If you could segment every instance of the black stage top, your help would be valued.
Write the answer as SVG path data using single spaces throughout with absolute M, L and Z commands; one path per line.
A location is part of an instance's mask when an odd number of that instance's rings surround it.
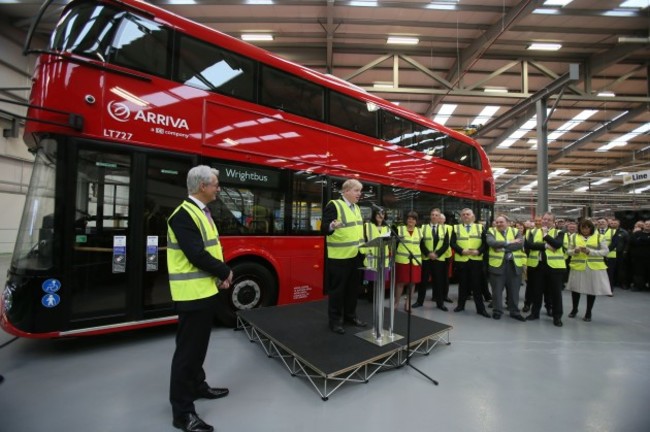
M 238 312 L 239 316 L 279 346 L 325 377 L 334 377 L 368 363 L 385 357 L 392 352 L 403 350 L 407 342 L 407 314 L 400 312 L 395 313 L 394 332 L 404 338 L 382 346 L 378 346 L 359 337 L 355 334 L 372 328 L 372 305 L 360 301 L 357 310 L 358 317 L 368 322 L 368 327 L 362 328 L 346 325 L 346 334 L 340 335 L 330 331 L 328 325 L 327 300 L 299 304 L 262 308 Z M 424 339 L 449 331 L 451 326 L 412 315 L 410 341 L 412 347 Z M 389 309 L 384 310 L 384 328 L 389 326 Z

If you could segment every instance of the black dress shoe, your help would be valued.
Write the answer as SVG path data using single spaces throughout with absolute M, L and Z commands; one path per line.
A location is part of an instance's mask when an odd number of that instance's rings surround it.
M 348 318 L 344 321 L 347 323 L 352 325 L 356 327 L 366 327 L 367 325 L 367 323 L 363 321 L 356 317 L 352 317 L 354 318 Z
M 437 308 L 443 311 L 448 311 L 448 308 L 443 304 L 438 306 L 437 307 Z
M 189 413 L 183 417 L 173 420 L 173 426 L 186 432 L 213 432 L 214 428 L 206 423 L 201 419 L 194 413 Z
M 418 302 L 416 302 L 412 304 L 412 308 L 418 308 L 423 306 L 423 304 Z
M 526 321 L 530 321 L 537 320 L 539 319 L 539 315 L 533 314 L 531 314 L 526 317 Z
M 524 304 L 524 307 L 522 308 L 522 312 L 527 313 L 530 311 L 530 305 Z
M 521 315 L 519 314 L 517 315 L 510 315 L 510 317 L 514 319 L 523 322 L 527 320 Z
M 490 318 L 490 314 L 486 313 L 488 312 L 484 310 L 482 311 L 480 311 L 476 313 L 484 317 L 489 318 Z
M 569 318 L 573 318 L 576 317 L 578 311 L 576 309 L 572 309 L 570 313 L 568 315 Z
M 501 318 L 501 314 L 494 312 L 493 311 L 492 318 L 496 320 L 500 320 Z
M 229 390 L 226 388 L 216 388 L 208 387 L 203 389 L 198 392 L 198 397 L 196 398 L 203 399 L 216 399 L 225 397 L 229 394 Z
M 464 307 L 456 306 L 458 307 L 454 308 L 454 312 L 461 312 L 465 310 Z
M 444 299 L 444 302 L 451 303 L 453 303 L 453 301 L 448 297 Z
M 329 327 L 332 332 L 342 335 L 345 334 L 345 330 L 341 324 L 339 323 L 330 323 Z
M 553 320 L 553 324 L 557 327 L 562 327 L 563 325 L 563 324 L 561 320 L 562 319 L 556 318 Z

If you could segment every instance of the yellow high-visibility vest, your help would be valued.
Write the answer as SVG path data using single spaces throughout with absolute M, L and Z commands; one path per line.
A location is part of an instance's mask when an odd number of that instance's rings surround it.
M 482 243 L 482 225 L 474 223 L 475 224 L 470 224 L 470 229 L 468 233 L 464 224 L 459 224 L 455 225 L 456 241 L 457 245 L 463 249 L 479 249 Z M 466 262 L 469 260 L 481 261 L 483 259 L 482 254 L 475 256 L 464 255 L 456 253 L 454 260 L 457 262 Z
M 328 258 L 335 259 L 346 259 L 356 257 L 359 252 L 359 249 L 364 242 L 363 233 L 363 222 L 360 210 L 357 204 L 353 204 L 354 210 L 351 209 L 343 199 L 329 201 L 334 204 L 337 210 L 337 219 L 343 223 L 343 226 L 338 228 L 330 235 L 326 235 L 327 253 Z
M 561 247 L 555 251 L 548 249 L 545 250 L 546 253 L 547 263 L 550 268 L 561 269 L 566 268 L 566 264 L 564 254 L 564 237 L 563 239 L 563 247 Z M 531 250 L 528 255 L 527 266 L 533 268 L 538 266 L 540 259 L 541 250 Z M 543 233 L 541 229 L 535 228 L 529 232 L 529 241 L 536 243 L 543 243 Z M 558 231 L 556 228 L 552 228 L 547 233 L 552 237 L 557 236 Z
M 379 237 L 386 236 L 390 233 L 390 228 L 387 226 L 378 226 L 372 223 L 368 222 L 364 224 L 365 239 L 369 242 Z M 366 255 L 364 262 L 364 267 L 371 268 L 376 268 L 376 260 L 379 254 L 379 247 L 364 247 L 359 250 Z M 386 244 L 384 253 L 385 257 L 384 267 L 387 268 L 389 264 L 389 248 Z
M 488 265 L 497 268 L 502 265 L 505 255 L 505 251 L 503 250 L 498 251 L 490 246 L 489 251 L 489 258 Z M 516 238 L 515 230 L 509 227 L 506 231 L 506 236 L 504 237 L 500 231 L 493 227 L 492 226 L 489 230 L 495 238 L 496 240 L 504 242 L 513 242 Z M 518 267 L 522 267 L 525 259 L 525 255 L 521 249 L 512 252 L 514 264 Z
M 588 265 L 588 267 L 594 270 L 606 270 L 607 267 L 602 256 L 597 256 L 589 255 L 581 252 L 578 254 L 573 256 L 570 263 L 571 270 L 584 271 Z M 585 240 L 582 235 L 576 235 L 572 236 L 572 248 L 581 247 L 587 247 L 595 250 L 600 249 L 600 244 L 603 239 L 600 233 L 595 233 Z
M 180 248 L 174 232 L 168 224 L 167 255 L 167 261 L 172 301 L 190 301 L 209 297 L 218 293 L 218 278 L 207 272 L 198 268 L 191 263 Z M 175 209 L 170 218 L 174 216 L 180 209 L 184 209 L 189 214 L 201 233 L 205 250 L 216 259 L 223 261 L 223 253 L 218 234 L 217 228 L 197 206 L 185 201 Z
M 430 224 L 426 224 L 421 227 L 422 234 L 422 238 L 426 247 L 430 252 L 434 252 L 444 241 L 444 239 L 447 234 L 447 230 L 445 226 L 440 224 L 437 225 L 436 229 L 438 236 L 438 244 L 434 244 L 434 236 L 432 228 Z M 446 250 L 443 254 L 435 260 L 444 261 L 448 250 Z M 429 259 L 429 256 L 423 256 L 423 259 Z
M 409 251 L 413 254 L 413 256 L 419 259 L 421 255 L 420 240 L 421 242 L 422 235 L 419 228 L 415 227 L 412 235 L 409 235 L 407 227 L 404 225 L 398 227 L 398 235 L 403 238 L 399 243 L 396 249 L 395 263 L 408 264 L 410 256 Z M 414 259 L 411 263 L 415 266 L 420 265 Z

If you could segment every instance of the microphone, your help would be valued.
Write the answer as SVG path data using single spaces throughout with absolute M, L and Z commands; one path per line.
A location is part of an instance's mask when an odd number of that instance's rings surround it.
M 371 203 L 372 208 L 380 212 L 385 213 L 384 208 L 374 203 Z

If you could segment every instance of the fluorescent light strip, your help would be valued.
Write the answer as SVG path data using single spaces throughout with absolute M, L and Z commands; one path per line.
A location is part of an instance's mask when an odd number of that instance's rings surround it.
M 615 93 L 610 91 L 602 91 L 596 94 L 598 95 L 596 96 L 601 97 L 615 97 Z
M 485 93 L 508 93 L 508 89 L 504 87 L 485 87 L 484 90 Z
M 387 44 L 391 44 L 412 45 L 416 45 L 419 43 L 419 39 L 414 37 L 393 36 L 389 36 L 387 40 Z
M 373 88 L 381 89 L 392 88 L 390 89 L 394 88 L 394 86 L 392 82 L 389 82 L 377 81 L 373 83 Z
M 561 49 L 562 45 L 558 43 L 546 43 L 532 42 L 534 43 L 530 43 L 527 49 L 530 50 L 552 51 L 556 51 L 560 49 Z
M 243 34 L 241 35 L 241 39 L 245 41 L 273 41 L 274 39 L 273 35 L 272 34 L 260 33 L 251 33 L 247 34 Z
M 544 6 L 554 6 L 563 7 L 572 2 L 574 0 L 546 0 L 543 5 Z
M 592 183 L 592 186 L 595 185 L 597 186 L 600 185 L 607 183 L 612 180 L 610 179 L 612 178 L 604 178 Z

